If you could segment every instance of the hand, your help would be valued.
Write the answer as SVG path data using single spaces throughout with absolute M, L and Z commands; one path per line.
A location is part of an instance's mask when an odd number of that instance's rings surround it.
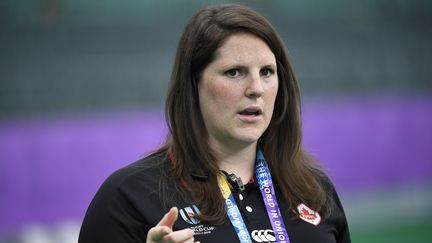
M 146 243 L 194 243 L 194 237 L 193 238 L 194 233 L 192 229 L 187 228 L 182 230 L 173 231 L 173 226 L 178 217 L 178 210 L 176 207 L 172 207 L 163 217 L 157 225 L 149 230 L 146 241 Z M 200 242 L 195 242 L 196 243 Z

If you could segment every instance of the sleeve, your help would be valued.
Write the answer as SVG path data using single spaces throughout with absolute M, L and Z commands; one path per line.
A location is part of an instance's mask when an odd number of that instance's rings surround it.
M 337 231 L 337 235 L 336 242 L 339 243 L 351 243 L 351 241 L 349 229 L 347 220 L 342 204 L 336 191 L 333 185 L 333 196 L 335 211 L 337 211 L 338 216 L 337 225 L 336 223 Z
M 118 174 L 114 173 L 103 184 L 93 199 L 87 211 L 83 222 L 81 228 L 79 236 L 78 243 L 93 243 L 97 242 L 114 243 L 145 242 L 149 226 L 145 224 L 145 220 L 134 206 L 132 199 L 128 195 L 126 189 L 121 187 L 121 182 L 122 178 Z

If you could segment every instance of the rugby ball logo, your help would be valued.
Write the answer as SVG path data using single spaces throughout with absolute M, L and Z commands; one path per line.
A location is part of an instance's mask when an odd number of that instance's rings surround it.
M 197 206 L 193 205 L 190 207 L 186 207 L 182 209 L 179 210 L 179 212 L 183 220 L 189 224 L 195 225 L 201 222 L 200 221 L 200 220 L 195 216 L 200 215 L 200 211 Z

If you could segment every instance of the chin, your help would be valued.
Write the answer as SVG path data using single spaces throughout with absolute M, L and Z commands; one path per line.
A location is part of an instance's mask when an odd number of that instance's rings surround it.
M 257 142 L 259 138 L 260 138 L 263 133 L 264 132 L 251 131 L 251 132 L 239 134 L 236 137 L 236 139 L 245 143 L 253 143 Z

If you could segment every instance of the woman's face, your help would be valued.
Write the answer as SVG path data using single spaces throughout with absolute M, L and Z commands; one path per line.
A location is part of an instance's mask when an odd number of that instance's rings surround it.
M 209 137 L 210 147 L 229 148 L 233 149 L 237 146 L 249 145 L 257 142 L 268 126 L 272 117 L 274 105 L 278 89 L 278 81 L 276 60 L 273 53 L 265 42 L 254 35 L 246 33 L 235 33 L 226 39 L 224 43 L 216 52 L 215 58 L 202 72 L 198 85 L 200 108 Z

